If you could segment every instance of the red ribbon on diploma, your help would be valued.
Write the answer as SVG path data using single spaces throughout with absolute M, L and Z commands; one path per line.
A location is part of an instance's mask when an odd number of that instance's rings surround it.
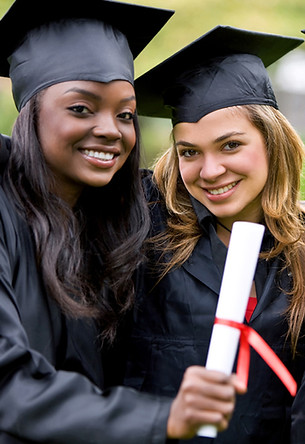
M 297 386 L 296 382 L 288 370 L 282 362 L 260 335 L 255 330 L 248 326 L 231 320 L 221 319 L 216 317 L 214 323 L 228 326 L 240 330 L 241 333 L 240 338 L 240 347 L 237 365 L 237 375 L 245 384 L 247 387 L 250 361 L 250 346 L 252 346 L 255 350 L 265 361 L 284 384 L 292 396 L 295 396 L 297 390 Z

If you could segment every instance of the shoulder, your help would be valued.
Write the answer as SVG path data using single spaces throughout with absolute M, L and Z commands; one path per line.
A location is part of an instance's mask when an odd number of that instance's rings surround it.
M 150 170 L 141 170 L 142 180 L 145 196 L 149 208 L 150 214 L 152 234 L 156 234 L 164 230 L 167 225 L 168 214 L 164 200 L 153 178 L 153 172 Z
M 10 249 L 12 246 L 16 247 L 18 243 L 19 245 L 32 242 L 32 238 L 31 234 L 30 229 L 27 222 L 18 210 L 14 202 L 14 198 L 5 190 L 2 183 L 0 183 L 0 231 L 1 241 L 7 244 Z
M 0 134 L 0 168 L 2 169 L 3 167 L 6 163 L 8 159 L 11 147 L 11 141 L 9 136 L 2 134 Z
M 141 172 L 142 184 L 147 202 L 158 202 L 161 200 L 161 196 L 157 186 L 154 181 L 153 178 L 153 171 L 151 170 L 145 169 L 141 169 Z

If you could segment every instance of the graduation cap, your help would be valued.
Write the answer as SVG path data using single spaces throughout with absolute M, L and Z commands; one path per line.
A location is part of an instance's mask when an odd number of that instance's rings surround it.
M 266 68 L 268 66 L 302 43 L 303 39 L 272 34 L 257 32 L 226 26 L 219 25 L 135 80 L 138 113 L 146 116 L 171 118 L 174 125 L 180 122 L 196 122 L 205 115 L 218 109 L 236 105 L 255 104 L 266 104 L 277 108 L 277 103 Z
M 57 82 L 72 80 L 89 80 L 107 82 L 114 80 L 126 80 L 133 84 L 134 80 L 133 60 L 153 38 L 169 19 L 175 11 L 108 0 L 87 0 L 78 2 L 74 0 L 54 0 L 46 2 L 39 0 L 16 0 L 0 21 L 0 75 L 11 77 L 15 102 L 18 110 L 38 91 Z

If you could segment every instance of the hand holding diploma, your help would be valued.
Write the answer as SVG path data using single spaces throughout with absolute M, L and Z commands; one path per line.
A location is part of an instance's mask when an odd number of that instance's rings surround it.
M 246 222 L 235 222 L 233 226 L 224 271 L 216 313 L 216 317 L 220 319 L 227 319 L 239 322 L 243 322 L 254 276 L 264 231 L 263 225 Z M 213 328 L 206 365 L 207 369 L 219 370 L 227 374 L 231 374 L 235 359 L 240 335 L 240 331 L 225 325 L 216 324 Z M 198 436 L 205 436 L 214 437 L 218 434 L 215 426 L 203 426 L 198 432 Z
M 167 436 L 172 439 L 189 439 L 196 435 L 199 426 L 203 424 L 214 424 L 217 430 L 225 430 L 228 426 L 229 422 L 234 410 L 236 399 L 236 393 L 243 394 L 247 391 L 244 384 L 240 382 L 236 375 L 227 375 L 218 371 L 208 370 L 204 367 L 200 366 L 191 366 L 186 369 L 179 391 L 172 404 L 167 426 Z
M 296 383 L 288 371 L 279 359 L 261 337 L 252 329 L 242 324 L 244 319 L 262 240 L 264 232 L 263 225 L 247 222 L 234 222 L 232 230 L 216 312 L 216 316 L 207 358 L 206 368 L 221 371 L 227 374 L 231 374 L 241 334 L 241 348 L 238 362 L 237 373 L 241 375 L 242 379 L 247 383 L 250 354 L 249 349 L 249 343 L 256 349 L 267 363 L 271 367 L 286 386 L 293 396 L 296 392 Z M 217 431 L 214 426 L 203 426 L 197 432 L 198 436 L 216 437 Z

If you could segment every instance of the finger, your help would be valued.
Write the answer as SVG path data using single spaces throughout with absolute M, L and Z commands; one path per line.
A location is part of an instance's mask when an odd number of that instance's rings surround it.
M 201 366 L 191 366 L 186 369 L 185 374 L 186 377 L 191 377 L 191 376 L 200 378 L 201 379 L 205 379 L 208 381 L 222 383 L 226 383 L 230 382 L 232 375 L 228 375 L 224 373 L 219 371 L 206 369 L 205 367 Z
M 199 396 L 227 401 L 235 401 L 235 389 L 233 383 L 230 382 L 226 384 L 222 382 L 219 382 L 218 378 L 216 382 L 212 379 L 208 380 L 205 378 L 200 378 L 192 376 L 192 378 L 185 378 L 181 386 L 181 392 L 185 394 L 191 395 L 191 394 Z
M 219 412 L 220 415 L 231 416 L 234 410 L 235 402 L 235 398 L 228 400 L 218 399 L 214 397 L 209 397 L 204 394 L 196 393 L 187 393 L 184 398 L 185 409 L 186 407 L 191 411 L 196 411 L 200 412 L 204 411 L 213 412 Z
M 239 378 L 236 374 L 232 374 L 231 377 L 231 381 L 235 389 L 237 394 L 241 395 L 246 393 L 247 391 L 247 387 Z
M 228 426 L 231 415 L 226 415 L 222 414 L 218 411 L 202 410 L 195 410 L 191 409 L 185 411 L 185 420 L 189 425 L 190 429 L 197 431 L 199 427 L 209 424 L 215 426 L 217 430 L 221 431 L 225 430 Z
M 202 381 L 202 387 L 209 386 L 209 382 L 217 383 L 227 385 L 232 385 L 236 393 L 241 395 L 247 393 L 247 387 L 239 378 L 236 374 L 228 375 L 219 371 L 209 370 L 201 366 L 192 366 L 187 369 L 185 373 L 185 378 L 190 384 L 193 380 L 194 386 L 198 382 L 197 377 Z M 230 396 L 230 391 L 227 396 Z

